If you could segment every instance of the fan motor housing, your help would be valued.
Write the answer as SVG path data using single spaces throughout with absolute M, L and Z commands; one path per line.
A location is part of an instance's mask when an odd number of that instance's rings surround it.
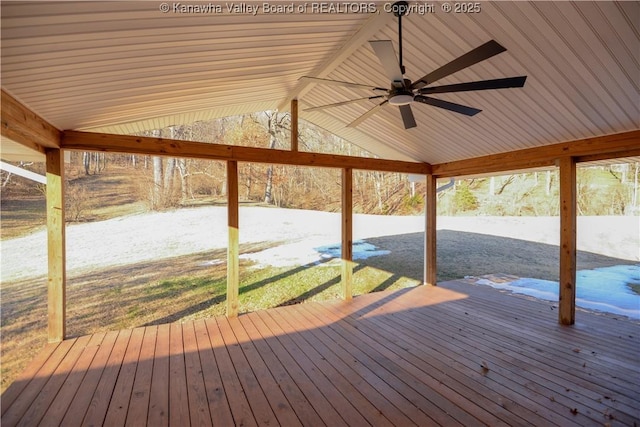
M 412 102 L 414 97 L 413 93 L 403 88 L 404 89 L 392 89 L 389 94 L 388 100 L 390 104 L 395 105 L 406 105 Z

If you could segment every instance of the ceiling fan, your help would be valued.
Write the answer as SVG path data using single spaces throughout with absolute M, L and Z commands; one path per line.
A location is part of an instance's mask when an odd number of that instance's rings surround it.
M 399 61 L 396 55 L 392 42 L 388 40 L 378 40 L 369 42 L 374 52 L 384 69 L 385 73 L 391 82 L 390 88 L 377 87 L 370 85 L 304 76 L 300 80 L 306 80 L 316 83 L 372 90 L 383 94 L 334 103 L 305 109 L 304 111 L 314 111 L 369 100 L 385 98 L 383 101 L 347 125 L 347 127 L 354 127 L 373 115 L 387 104 L 398 106 L 406 130 L 417 126 L 410 104 L 415 101 L 469 116 L 473 116 L 482 110 L 435 98 L 426 95 L 446 93 L 523 87 L 527 76 L 503 78 L 437 86 L 429 86 L 434 82 L 507 50 L 493 39 L 444 65 L 414 82 L 404 77 L 405 69 L 402 60 L 402 17 L 409 12 L 408 1 L 398 1 L 392 5 L 393 14 L 398 17 L 399 49 Z

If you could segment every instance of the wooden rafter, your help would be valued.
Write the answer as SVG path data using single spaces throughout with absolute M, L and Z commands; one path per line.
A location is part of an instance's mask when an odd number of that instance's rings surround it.
M 291 151 L 195 142 L 150 137 L 118 135 L 99 133 L 72 131 L 64 131 L 61 143 L 62 148 L 72 150 L 114 152 L 209 159 L 214 160 L 232 160 L 242 162 L 281 164 L 301 166 L 342 168 L 348 167 L 354 169 L 405 173 L 426 174 L 431 172 L 430 164 L 391 160 L 355 157 L 339 155 Z
M 576 140 L 550 145 L 508 152 L 451 162 L 432 165 L 433 174 L 438 177 L 449 177 L 484 174 L 551 166 L 555 165 L 555 160 L 561 157 L 573 156 L 578 161 L 587 161 L 629 157 L 637 154 L 640 149 L 640 130 L 634 130 L 615 134 Z
M 26 107 L 2 89 L 1 94 L 1 105 L 0 109 L 1 123 L 1 134 L 8 139 L 40 153 L 45 154 L 45 147 L 54 148 L 58 148 L 60 145 L 61 132 L 38 115 Z

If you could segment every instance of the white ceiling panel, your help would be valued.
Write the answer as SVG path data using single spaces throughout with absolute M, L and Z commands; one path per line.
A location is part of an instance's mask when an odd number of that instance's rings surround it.
M 391 40 L 399 52 L 397 19 L 383 10 L 385 2 L 378 2 L 379 13 L 343 13 L 336 1 L 333 13 L 230 13 L 226 9 L 230 2 L 167 2 L 171 10 L 176 5 L 221 6 L 223 13 L 161 13 L 159 1 L 103 2 L 1 2 L 2 88 L 60 129 L 96 130 L 118 133 L 135 133 L 160 124 L 165 126 L 284 107 L 293 96 L 299 99 L 301 109 L 379 94 L 364 90 L 316 84 L 298 80 L 305 75 L 388 87 L 389 83 L 368 40 Z M 434 86 L 527 74 L 525 88 L 432 95 L 437 98 L 483 110 L 472 118 L 416 102 L 411 105 L 418 127 L 405 130 L 397 107 L 388 105 L 353 129 L 346 126 L 383 100 L 377 99 L 311 112 L 302 111 L 300 116 L 385 158 L 424 161 L 434 164 L 640 128 L 640 2 L 551 2 L 481 2 L 479 13 L 444 13 L 440 2 L 434 2 L 434 13 L 413 13 L 403 19 L 403 59 L 407 78 L 415 80 L 493 38 L 508 51 L 439 80 Z M 263 2 L 243 2 L 260 9 Z

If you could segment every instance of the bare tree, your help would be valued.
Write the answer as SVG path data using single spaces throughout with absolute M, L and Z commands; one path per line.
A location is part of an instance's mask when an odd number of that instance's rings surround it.
M 286 124 L 290 119 L 288 114 L 280 114 L 276 112 L 268 113 L 264 113 L 267 117 L 267 127 L 270 138 L 269 139 L 269 149 L 275 149 L 278 139 L 286 129 Z M 272 203 L 273 176 L 274 170 L 273 165 L 269 165 L 267 168 L 265 189 L 264 196 L 264 202 L 268 204 Z

